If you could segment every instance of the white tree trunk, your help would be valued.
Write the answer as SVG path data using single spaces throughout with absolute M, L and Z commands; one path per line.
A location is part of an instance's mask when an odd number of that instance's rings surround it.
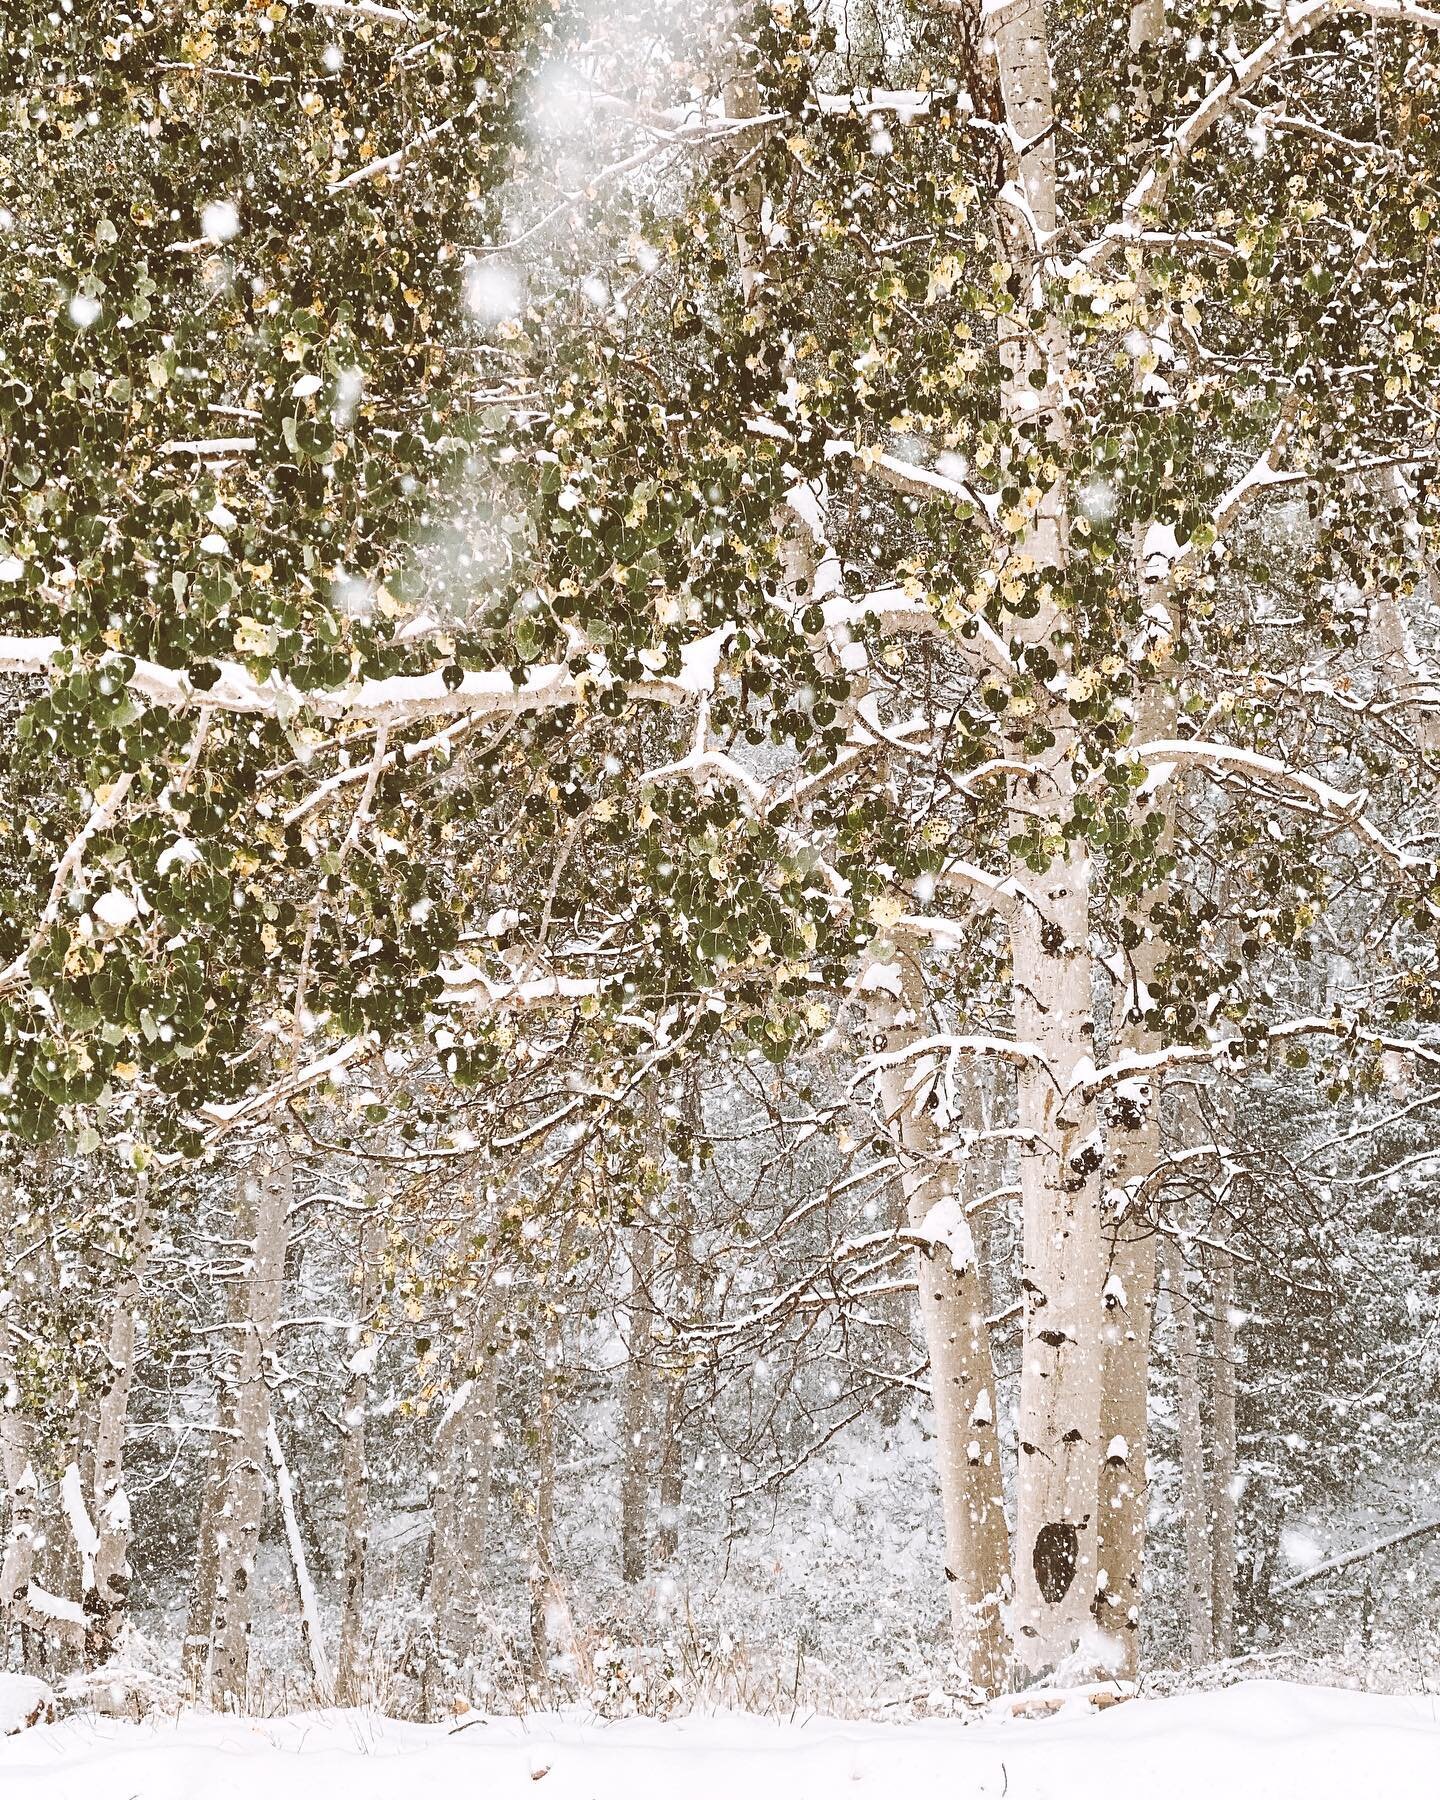
M 267 1422 L 265 1437 L 266 1448 L 275 1476 L 278 1497 L 301 1613 L 301 1632 L 315 1687 L 316 1697 L 322 1705 L 330 1705 L 335 1697 L 335 1684 L 324 1642 L 317 1599 L 297 1515 L 293 1483 L 273 1418 Z
M 497 1310 L 489 1298 L 477 1302 L 465 1353 L 465 1376 L 437 1430 L 434 1450 L 433 1497 L 434 1530 L 429 1594 L 438 1643 L 449 1660 L 461 1665 L 474 1648 L 486 1607 L 486 1568 L 500 1356 L 494 1341 Z
M 213 1645 L 213 1633 L 219 1566 L 218 1536 L 225 1504 L 236 1437 L 236 1347 L 240 1344 L 248 1309 L 248 1283 L 241 1279 L 231 1284 L 227 1313 L 230 1330 L 218 1373 L 215 1429 L 210 1435 L 202 1476 L 201 1508 L 196 1537 L 195 1570 L 182 1653 L 182 1671 L 187 1691 L 196 1698 L 208 1697 Z M 236 1219 L 240 1229 L 249 1229 L 244 1219 Z
M 1048 861 L 1039 875 L 1022 859 L 1012 873 L 1027 897 L 1010 915 L 1016 1036 L 1040 1052 L 1019 1070 L 1016 1125 L 1020 1128 L 1025 1326 L 1021 1387 L 1015 1555 L 1015 1646 L 1018 1659 L 1033 1671 L 1071 1662 L 1082 1646 L 1093 1651 L 1093 1607 L 1098 1586 L 1105 1251 L 1099 1175 L 1102 1161 L 1095 1108 L 1077 1081 L 1094 1059 L 1089 911 L 1092 860 L 1087 843 L 1061 836 L 1072 809 L 1074 728 L 1063 702 L 1049 701 L 1041 715 L 1056 740 L 1037 775 L 1011 783 L 1010 804 L 1018 825 L 1028 822 Z M 1032 333 L 1024 324 L 1025 308 L 1040 302 L 1038 232 L 1043 238 L 1056 230 L 1058 193 L 1052 84 L 1043 0 L 1014 0 L 989 14 L 1007 123 L 1018 153 L 1022 197 L 1001 197 L 1008 253 L 1020 295 L 1014 320 L 1001 323 L 1002 409 L 1014 437 L 1010 478 L 1041 493 L 1020 546 L 1034 562 L 1038 612 L 1010 628 L 1020 642 L 1047 646 L 1063 673 L 1069 664 L 1068 624 L 1054 589 L 1063 579 L 1069 538 L 1063 406 L 1067 345 L 1062 323 L 1048 315 Z
M 995 1695 L 1008 1686 L 1011 1652 L 1004 1614 L 1009 1597 L 1009 1552 L 997 1427 L 996 1386 L 985 1313 L 983 1284 L 964 1207 L 962 1172 L 954 1145 L 946 1145 L 935 1118 L 933 1085 L 915 1062 L 900 1060 L 889 1063 L 879 1085 L 884 1117 L 903 1159 L 901 1180 L 908 1226 L 929 1241 L 916 1257 L 919 1306 L 929 1360 L 937 1459 L 945 1532 L 947 1582 L 955 1653 L 965 1681 L 980 1694 Z M 928 1034 L 924 983 L 910 944 L 901 943 L 893 964 L 873 964 L 863 979 L 877 1048 L 893 1055 Z
M 647 1520 L 652 1422 L 652 1372 L 650 1362 L 654 1329 L 654 1305 L 651 1290 L 655 1263 L 653 1227 L 642 1218 L 629 1231 L 631 1285 L 628 1309 L 628 1350 L 622 1411 L 621 1472 L 621 1553 L 622 1577 L 628 1584 L 643 1581 L 647 1565 Z
M 1147 1462 L 1150 1343 L 1156 1281 L 1154 1234 L 1144 1221 L 1121 1217 L 1116 1220 L 1112 1256 L 1104 1287 L 1105 1316 L 1104 1387 L 1102 1434 L 1105 1440 L 1100 1485 L 1099 1575 L 1096 1608 L 1097 1623 L 1114 1644 L 1109 1666 L 1116 1675 L 1133 1679 L 1139 1671 L 1142 1586 L 1148 1500 Z
M 685 1361 L 672 1357 L 666 1370 L 658 1472 L 658 1513 L 653 1545 L 653 1560 L 660 1566 L 673 1563 L 680 1551 L 687 1464 L 685 1431 L 690 1391 L 684 1378 Z M 694 1308 L 696 1282 L 693 1202 L 682 1177 L 671 1212 L 669 1237 L 673 1248 L 664 1310 L 671 1319 L 684 1319 Z M 697 1138 L 705 1132 L 704 1107 L 697 1082 L 688 1086 L 685 1104 L 690 1128 Z
M 1054 1667 L 1090 1641 L 1099 1567 L 1097 1546 L 1105 1321 L 1102 1296 L 1107 1260 L 1097 1174 L 1101 1160 L 1094 1109 L 1072 1090 L 1083 1059 L 1088 1059 L 1092 1026 L 1087 935 L 1088 868 L 1079 856 L 1053 865 L 1041 888 L 1065 946 L 1051 953 L 1028 918 L 1016 927 L 1017 1028 L 1022 1040 L 1037 1044 L 1046 1065 L 1022 1068 L 1017 1085 L 1023 1217 L 1022 1277 L 1025 1332 L 1021 1379 L 1015 1568 L 1017 1656 L 1031 1669 Z
M 240 1215 L 250 1223 L 253 1247 L 248 1286 L 248 1304 L 235 1386 L 235 1437 L 222 1507 L 216 1520 L 217 1572 L 211 1688 L 217 1706 L 242 1709 L 247 1697 L 255 1567 L 262 1519 L 269 1399 L 266 1366 L 281 1304 L 293 1170 L 284 1146 L 275 1146 L 241 1177 Z
M 1229 1657 L 1235 1653 L 1236 1509 L 1237 1451 L 1235 1333 L 1231 1315 L 1234 1305 L 1234 1262 L 1228 1250 L 1213 1252 L 1212 1271 L 1214 1376 L 1213 1387 L 1213 1468 L 1211 1493 L 1213 1584 L 1213 1645 L 1216 1656 Z
M 1104 1288 L 1105 1346 L 1102 1428 L 1104 1455 L 1100 1480 L 1100 1568 L 1095 1618 L 1114 1644 L 1113 1671 L 1130 1679 L 1139 1672 L 1142 1583 L 1148 1503 L 1147 1462 L 1150 1352 L 1157 1278 L 1156 1234 L 1153 1221 L 1162 1151 L 1161 1082 L 1157 1079 L 1127 1084 L 1113 1099 L 1107 1115 L 1107 1219 L 1112 1234 Z M 1151 990 L 1168 948 L 1144 919 L 1138 920 L 1143 936 L 1130 954 L 1124 978 L 1112 990 L 1112 1047 L 1144 1055 L 1163 1048 L 1163 1038 L 1144 1023 L 1152 1002 Z M 1175 709 L 1161 670 L 1143 670 L 1136 729 L 1146 739 L 1172 736 Z M 1168 823 L 1157 848 L 1168 854 L 1174 835 Z M 1152 890 L 1146 896 L 1150 909 L 1163 895 Z
M 98 1539 L 94 1560 L 94 1583 L 89 1602 L 89 1652 L 93 1660 L 102 1660 L 112 1652 L 124 1623 L 131 1573 L 128 1557 L 131 1529 L 131 1509 L 124 1483 L 124 1453 L 134 1369 L 137 1313 L 141 1278 L 151 1239 L 148 1184 L 142 1173 L 137 1184 L 134 1246 L 131 1261 L 116 1297 L 107 1349 L 111 1378 L 99 1401 L 94 1456 L 94 1521 Z
M 336 1697 L 345 1705 L 358 1705 L 362 1698 L 361 1686 L 369 1537 L 369 1480 L 367 1450 L 367 1409 L 376 1343 L 370 1320 L 378 1300 L 382 1230 L 378 1217 L 368 1216 L 361 1227 L 355 1282 L 358 1323 L 344 1401 L 342 1453 L 342 1485 L 344 1516 L 344 1548 Z
M 530 1577 L 531 1636 L 531 1671 L 533 1680 L 544 1681 L 549 1672 L 552 1653 L 564 1644 L 569 1617 L 555 1570 L 555 1518 L 557 1446 L 557 1382 L 564 1337 L 558 1310 L 547 1321 L 542 1341 L 543 1354 L 536 1422 L 536 1478 L 533 1549 Z
M 0 1292 L 0 1468 L 6 1487 L 9 1513 L 0 1572 L 0 1617 L 71 1651 L 79 1653 L 85 1642 L 86 1617 L 80 1603 L 47 1592 L 35 1578 L 37 1540 L 41 1534 L 39 1483 L 33 1460 L 34 1447 L 32 1426 L 22 1413 L 8 1310 L 12 1296 Z M 9 1243 L 13 1232 L 13 1192 L 8 1178 L 0 1178 L 0 1240 Z
M 1199 1363 L 1199 1343 L 1194 1304 L 1187 1287 L 1185 1261 L 1172 1240 L 1166 1247 L 1166 1275 L 1175 1334 L 1181 1503 L 1186 1557 L 1186 1608 L 1191 1666 L 1200 1667 L 1209 1661 L 1212 1647 L 1210 1542 Z

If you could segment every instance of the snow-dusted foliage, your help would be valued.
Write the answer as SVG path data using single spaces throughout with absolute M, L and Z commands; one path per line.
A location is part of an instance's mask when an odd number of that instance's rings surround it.
M 685 0 L 162 0 L 25 4 L 0 19 L 9 104 L 0 115 L 0 888 L 0 1617 L 11 1665 L 110 1711 L 370 1700 L 410 1715 L 583 1697 L 608 1713 L 729 1705 L 966 1707 L 1037 1679 L 1078 1684 L 1245 1656 L 1386 1674 L 1434 1657 L 1440 1264 L 1429 1185 L 1440 1040 L 1436 438 L 1440 15 L 1408 0 Z

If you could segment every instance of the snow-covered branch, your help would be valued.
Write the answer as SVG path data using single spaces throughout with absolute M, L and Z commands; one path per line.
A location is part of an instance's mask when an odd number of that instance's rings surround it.
M 1133 747 L 1138 761 L 1156 766 L 1151 782 L 1160 786 L 1176 766 L 1199 767 L 1215 775 L 1241 774 L 1280 790 L 1279 799 L 1286 794 L 1304 796 L 1322 814 L 1343 826 L 1396 870 L 1405 873 L 1431 868 L 1430 860 L 1397 848 L 1364 816 L 1371 797 L 1366 789 L 1350 792 L 1336 788 L 1273 757 L 1236 746 L 1196 739 L 1158 740 Z
M 1080 255 L 1081 263 L 1099 263 L 1140 233 L 1146 213 L 1159 208 L 1172 178 L 1221 118 L 1245 95 L 1278 69 L 1287 53 L 1304 38 L 1325 25 L 1348 15 L 1440 31 L 1440 11 L 1404 0 L 1292 0 L 1279 15 L 1278 23 L 1247 56 L 1240 58 L 1170 135 L 1167 156 L 1136 183 L 1122 204 L 1120 218 Z
M 55 870 L 48 898 L 26 946 L 0 974 L 0 996 L 10 992 L 25 981 L 29 962 L 45 933 L 58 917 L 69 885 L 78 872 L 87 848 L 96 835 L 111 827 L 133 782 L 133 774 L 126 772 L 95 798 L 93 807 L 82 829 L 70 843 Z
M 419 718 L 468 715 L 502 717 L 576 706 L 598 690 L 601 675 L 574 674 L 566 665 L 536 665 L 518 686 L 506 670 L 467 671 L 456 679 L 439 670 L 427 674 L 360 680 L 338 688 L 306 690 L 272 677 L 262 683 L 241 664 L 221 661 L 214 684 L 198 689 L 186 672 L 136 658 L 127 685 L 154 705 L 175 709 L 204 706 L 218 712 L 288 719 L 303 710 L 331 719 L 374 719 L 394 726 Z M 685 647 L 679 674 L 619 684 L 628 699 L 664 705 L 685 705 L 712 689 L 729 632 L 723 628 Z M 63 647 L 58 637 L 26 638 L 0 635 L 0 674 L 47 676 Z

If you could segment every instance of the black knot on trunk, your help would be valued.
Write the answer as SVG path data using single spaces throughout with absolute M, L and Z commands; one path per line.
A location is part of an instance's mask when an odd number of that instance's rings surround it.
M 1032 1560 L 1035 1577 L 1044 1600 L 1053 1606 L 1063 1600 L 1073 1581 L 1078 1559 L 1078 1535 L 1075 1527 L 1067 1523 L 1054 1523 L 1043 1526 L 1035 1538 Z

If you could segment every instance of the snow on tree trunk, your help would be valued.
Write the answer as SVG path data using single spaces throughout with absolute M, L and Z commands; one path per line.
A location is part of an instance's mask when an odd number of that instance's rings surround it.
M 235 1402 L 235 1437 L 222 1506 L 216 1520 L 217 1572 L 211 1687 L 213 1702 L 223 1707 L 242 1708 L 247 1696 L 255 1566 L 262 1518 L 269 1398 L 266 1365 L 281 1303 L 293 1170 L 285 1149 L 277 1145 L 241 1177 L 239 1210 L 252 1244 L 247 1311 L 238 1357 Z
M 1103 1287 L 1107 1260 L 1097 1172 L 1101 1160 L 1095 1112 L 1073 1088 L 1092 1030 L 1086 912 L 1088 873 L 1084 856 L 1055 861 L 1041 887 L 1050 921 L 1065 942 L 1050 950 L 1028 915 L 1015 924 L 1018 1030 L 1022 1039 L 1037 1044 L 1045 1063 L 1023 1066 L 1017 1082 L 1023 1221 L 1022 1279 L 1025 1332 L 1021 1378 L 1015 1571 L 1017 1655 L 1031 1669 L 1053 1667 L 1089 1641 L 1099 1572 L 1097 1544 L 1104 1346 Z
M 1147 1463 L 1150 1349 L 1157 1275 L 1154 1231 L 1145 1217 L 1161 1155 L 1160 1082 L 1135 1083 L 1107 1118 L 1108 1208 L 1113 1237 L 1102 1295 L 1105 1309 L 1102 1419 L 1103 1459 L 1100 1477 L 1099 1570 L 1095 1608 L 1097 1622 L 1115 1644 L 1112 1672 L 1131 1679 L 1139 1673 L 1142 1586 L 1148 1502 Z M 1142 938 L 1129 957 L 1134 983 L 1116 998 L 1117 1028 L 1111 1034 L 1117 1045 L 1142 1055 L 1162 1048 L 1162 1037 L 1143 1023 L 1153 982 L 1167 946 L 1144 924 Z M 1160 670 L 1143 673 L 1136 728 L 1143 741 L 1173 736 L 1174 706 Z M 1136 58 L 1164 34 L 1164 0 L 1140 0 L 1130 8 L 1129 45 Z M 1146 586 L 1144 531 L 1136 531 L 1136 581 Z M 1136 113 L 1149 113 L 1152 97 L 1142 86 L 1135 96 Z M 1161 848 L 1168 850 L 1174 834 L 1168 818 Z
M 486 1609 L 486 1572 L 499 1369 L 495 1334 L 498 1312 L 492 1299 L 477 1301 L 464 1352 L 465 1375 L 436 1431 L 433 1500 L 434 1524 L 429 1592 L 438 1642 L 445 1655 L 456 1664 L 462 1664 L 473 1649 Z
M 533 1549 L 530 1576 L 532 1677 L 538 1681 L 546 1677 L 553 1647 L 561 1635 L 560 1602 L 554 1579 L 557 1377 L 562 1340 L 558 1317 L 546 1322 L 536 1421 L 536 1478 Z
M 355 1281 L 357 1317 L 344 1400 L 341 1479 L 344 1515 L 344 1543 L 340 1625 L 336 1690 L 341 1704 L 354 1705 L 361 1701 L 361 1677 L 369 1544 L 369 1477 L 367 1451 L 367 1411 L 370 1383 L 377 1346 L 369 1321 L 378 1301 L 383 1230 L 379 1217 L 369 1216 L 362 1224 Z
M 1103 1291 L 1105 1305 L 1102 1434 L 1105 1441 L 1100 1481 L 1099 1571 L 1096 1611 L 1097 1622 L 1116 1647 L 1109 1664 L 1114 1673 L 1132 1679 L 1139 1671 L 1142 1585 L 1148 1500 L 1147 1459 L 1150 1341 L 1156 1279 L 1154 1234 L 1144 1222 L 1122 1216 L 1116 1219 L 1114 1242 Z
M 1214 1358 L 1213 1401 L 1213 1467 L 1211 1488 L 1213 1615 L 1214 1654 L 1221 1657 L 1233 1656 L 1235 1647 L 1237 1429 L 1236 1424 L 1236 1346 L 1232 1313 L 1234 1305 L 1234 1261 L 1228 1251 L 1219 1248 L 1212 1253 L 1213 1344 Z
M 1190 1661 L 1197 1668 L 1208 1661 L 1212 1652 L 1210 1542 L 1199 1363 L 1199 1341 L 1194 1302 L 1188 1290 L 1184 1258 L 1172 1240 L 1166 1245 L 1166 1275 L 1175 1334 L 1181 1508 L 1185 1542 L 1186 1610 Z
M 638 1583 L 645 1577 L 647 1561 L 647 1507 L 649 1484 L 649 1446 L 652 1430 L 652 1373 L 650 1363 L 654 1325 L 654 1305 L 651 1290 L 654 1268 L 654 1233 L 649 1224 L 641 1218 L 629 1231 L 631 1285 L 628 1309 L 628 1337 L 622 1417 L 621 1518 L 621 1550 L 622 1578 L 628 1583 Z
M 282 1519 L 301 1611 L 301 1632 L 318 1699 L 323 1706 L 332 1703 L 335 1697 L 335 1685 L 324 1643 L 317 1599 L 297 1515 L 294 1485 L 273 1418 L 270 1418 L 265 1431 L 266 1449 L 274 1472 Z
M 52 1642 L 75 1652 L 84 1644 L 85 1615 L 79 1603 L 48 1593 L 35 1578 L 37 1542 L 41 1536 L 39 1481 L 34 1466 L 34 1431 L 21 1411 L 9 1312 L 11 1294 L 0 1290 L 0 1468 L 7 1492 L 9 1516 L 0 1570 L 0 1615 L 47 1645 Z M 9 1244 L 13 1231 L 13 1191 L 8 1178 L 0 1178 L 0 1239 Z
M 1021 1132 L 1024 1329 L 1018 1461 L 1014 1626 L 1017 1657 L 1036 1671 L 1068 1661 L 1094 1638 L 1092 1611 L 1097 1584 L 1105 1249 L 1098 1174 L 1102 1162 L 1095 1106 L 1083 1083 L 1093 1064 L 1093 1004 L 1089 914 L 1092 857 L 1085 841 L 1064 838 L 1074 801 L 1073 725 L 1058 682 L 1018 698 L 1014 711 L 1017 749 L 1041 721 L 1052 741 L 1033 774 L 1011 781 L 1012 829 L 1027 844 L 1012 870 L 1025 899 L 1010 912 L 1016 1037 L 1034 1050 L 1017 1075 L 1017 1124 Z M 1057 177 L 1052 84 L 1043 0 L 1016 0 L 989 16 L 1007 125 L 1018 150 L 1019 179 L 1000 198 L 1019 305 L 1009 330 L 1002 324 L 1002 411 L 1013 436 L 1010 479 L 1037 494 L 1020 548 L 1033 566 L 1034 616 L 1014 619 L 1013 634 L 1023 645 L 1043 646 L 1064 676 L 1073 658 L 1059 596 L 1069 538 L 1062 401 L 1068 353 L 1063 329 L 1051 315 L 1027 329 L 1024 308 L 1041 306 L 1039 247 L 1057 227 Z
M 938 1096 L 920 1064 L 902 1058 L 887 1062 L 880 1083 L 880 1104 L 903 1161 L 901 1179 L 908 1228 L 928 1240 L 916 1257 L 919 1306 L 929 1360 L 937 1461 L 945 1529 L 946 1571 L 955 1655 L 967 1683 L 984 1695 L 998 1694 L 1008 1685 L 1011 1651 L 1004 1615 L 1009 1595 L 1009 1549 L 997 1428 L 996 1385 L 985 1313 L 983 1284 L 964 1207 L 961 1167 L 954 1144 L 947 1144 L 934 1116 Z M 926 1035 L 924 984 L 910 943 L 899 943 L 894 962 L 873 964 L 862 979 L 877 1047 L 892 1057 Z
M 197 1528 L 195 1570 L 182 1653 L 182 1672 L 187 1690 L 196 1697 L 207 1696 L 209 1689 L 219 1565 L 218 1540 L 236 1439 L 236 1398 L 234 1349 L 244 1328 L 248 1305 L 247 1284 L 242 1278 L 230 1283 L 226 1346 L 218 1371 L 216 1418 L 206 1454 L 202 1483 L 200 1516 Z
M 94 1520 L 98 1536 L 94 1560 L 94 1580 L 87 1599 L 88 1619 L 87 1650 L 92 1661 L 103 1661 L 112 1653 L 123 1625 L 131 1573 L 128 1556 L 131 1531 L 131 1506 L 124 1482 L 124 1456 L 136 1346 L 136 1322 L 141 1280 L 151 1235 L 147 1181 L 142 1174 L 137 1185 L 134 1246 L 131 1261 L 115 1299 L 107 1351 L 111 1378 L 99 1401 L 94 1448 Z
M 1096 1619 L 1115 1645 L 1113 1672 L 1132 1679 L 1139 1671 L 1141 1606 L 1148 1500 L 1147 1469 L 1150 1351 L 1157 1277 L 1156 1236 L 1150 1219 L 1155 1200 L 1154 1184 L 1161 1160 L 1161 1085 L 1158 1077 L 1124 1084 L 1112 1098 L 1106 1119 L 1108 1191 L 1105 1202 L 1112 1236 L 1102 1296 L 1105 1309 L 1099 1555 Z M 1137 920 L 1143 935 L 1131 952 L 1112 1001 L 1112 1046 L 1143 1056 L 1162 1048 L 1162 1037 L 1144 1023 L 1166 946 L 1147 921 Z M 1139 700 L 1137 727 L 1146 738 L 1170 736 L 1175 710 L 1159 670 L 1149 677 Z M 1168 852 L 1174 833 L 1167 821 L 1159 848 Z M 1151 908 L 1159 896 L 1146 895 Z
M 658 1566 L 672 1563 L 679 1553 L 686 1473 L 685 1427 L 687 1414 L 687 1384 L 677 1369 L 671 1368 L 666 1378 L 658 1476 L 658 1513 L 653 1545 L 653 1559 Z M 672 1316 L 683 1316 L 691 1301 L 694 1265 L 690 1228 L 687 1222 L 676 1232 L 669 1309 Z

